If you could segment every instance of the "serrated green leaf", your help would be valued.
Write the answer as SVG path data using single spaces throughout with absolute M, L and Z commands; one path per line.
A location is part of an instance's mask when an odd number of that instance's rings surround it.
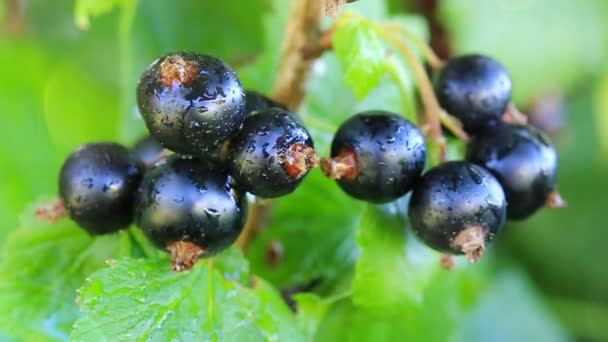
M 122 256 L 127 252 L 120 247 L 125 233 L 93 238 L 70 221 L 65 220 L 54 225 L 41 222 L 21 227 L 13 232 L 6 241 L 0 263 L 0 311 L 5 315 L 0 321 L 0 329 L 24 340 L 65 340 L 78 314 L 78 307 L 75 301 L 76 291 L 82 284 L 87 275 L 104 266 L 108 259 Z M 31 218 L 25 221 L 34 222 Z
M 439 263 L 438 254 L 415 244 L 415 240 L 406 245 L 406 229 L 409 223 L 404 217 L 403 211 L 407 206 L 407 201 L 402 200 L 394 204 L 381 207 L 368 205 L 360 222 L 357 237 L 357 244 L 360 250 L 360 254 L 357 261 L 353 283 L 353 303 L 374 312 L 389 314 L 410 304 L 420 302 L 424 292 L 434 274 L 438 269 Z
M 345 195 L 332 180 L 325 178 L 319 170 L 313 170 L 304 180 L 302 185 L 292 194 L 281 199 L 273 209 L 273 215 L 267 228 L 259 235 L 248 249 L 247 255 L 251 262 L 252 270 L 278 287 L 285 287 L 296 284 L 305 284 L 319 277 L 322 285 L 329 285 L 351 268 L 355 261 L 356 251 L 353 234 L 362 204 Z M 281 245 L 283 251 L 275 263 L 269 261 L 268 250 L 273 244 Z
M 379 82 L 386 69 L 385 62 L 385 48 L 376 31 L 377 27 L 374 23 L 362 17 L 351 11 L 346 11 L 339 19 L 334 32 L 333 37 L 334 49 L 344 69 L 344 80 L 346 85 L 350 87 L 359 99 L 363 99 Z
M 180 340 L 265 341 L 302 340 L 296 326 L 295 319 L 279 295 L 262 280 L 256 279 L 254 288 L 248 288 L 233 280 L 225 279 L 222 268 L 227 264 L 207 260 L 199 262 L 192 270 L 181 273 L 172 272 L 167 259 L 157 261 L 123 259 L 92 275 L 80 291 L 80 299 L 84 314 L 75 324 L 71 337 L 72 341 L 99 341 Z

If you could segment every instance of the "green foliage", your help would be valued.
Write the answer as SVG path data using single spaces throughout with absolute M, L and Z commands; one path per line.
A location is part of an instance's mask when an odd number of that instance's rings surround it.
M 129 243 L 128 236 L 124 233 L 96 238 L 91 237 L 75 224 L 68 222 L 54 225 L 37 222 L 31 219 L 33 211 L 29 211 L 23 224 L 10 235 L 4 247 L 0 265 L 0 311 L 5 315 L 0 321 L 0 329 L 26 340 L 65 340 L 79 312 L 75 299 L 77 290 L 89 274 L 105 265 L 106 260 L 127 254 L 129 249 L 124 247 L 124 242 Z
M 377 313 L 395 313 L 412 303 L 419 301 L 420 295 L 428 285 L 430 279 L 439 266 L 439 260 L 436 252 L 431 252 L 412 242 L 406 245 L 406 229 L 409 224 L 402 210 L 408 205 L 400 200 L 396 205 L 381 207 L 368 206 L 360 222 L 357 237 L 357 243 L 360 249 L 360 254 L 357 261 L 353 287 L 354 292 L 353 301 L 356 305 Z
M 557 89 L 571 89 L 579 84 L 585 76 L 596 71 L 604 62 L 607 56 L 608 32 L 605 1 L 601 0 L 586 1 L 584 6 L 569 0 L 523 0 L 501 1 L 471 0 L 442 0 L 441 13 L 445 23 L 454 40 L 458 52 L 475 52 L 488 53 L 496 57 L 508 67 L 514 81 L 514 97 L 519 102 L 529 101 L 540 92 Z
M 490 248 L 488 258 L 479 266 L 459 262 L 455 272 L 445 272 L 438 267 L 438 255 L 412 238 L 405 213 L 406 200 L 385 206 L 369 206 L 350 198 L 315 169 L 295 193 L 277 201 L 267 226 L 248 247 L 245 258 L 235 248 L 180 275 L 170 271 L 166 255 L 154 249 L 137 229 L 105 237 L 90 237 L 68 220 L 52 225 L 33 220 L 33 209 L 26 211 L 20 224 L 17 216 L 41 194 L 56 193 L 56 177 L 63 158 L 77 145 L 94 140 L 133 141 L 146 131 L 136 112 L 134 89 L 139 73 L 156 57 L 171 50 L 192 50 L 218 56 L 237 68 L 245 86 L 269 93 L 274 82 L 291 1 L 277 0 L 191 1 L 84 0 L 57 2 L 34 0 L 27 5 L 28 32 L 19 39 L 0 39 L 0 110 L 2 114 L 0 214 L 0 243 L 9 234 L 0 254 L 0 340 L 71 340 L 78 341 L 119 340 L 291 340 L 343 341 L 410 340 L 416 341 L 527 340 L 564 340 L 564 333 L 543 305 L 543 297 L 511 261 L 525 262 L 550 293 L 570 295 L 585 300 L 606 299 L 608 279 L 602 261 L 605 237 L 602 201 L 592 194 L 605 187 L 605 166 L 589 165 L 597 156 L 604 123 L 605 82 L 596 88 L 597 113 L 593 122 L 588 97 L 575 106 L 559 152 L 562 163 L 560 186 L 572 208 L 559 213 L 542 213 L 527 223 L 531 227 L 512 227 Z M 586 78 L 605 58 L 605 17 L 608 10 L 601 0 L 572 3 L 566 0 L 515 1 L 497 5 L 488 1 L 443 0 L 442 12 L 458 51 L 489 51 L 508 66 L 514 77 L 517 100 L 526 100 L 553 86 L 568 90 Z M 402 10 L 404 2 L 363 0 L 345 7 L 334 38 L 335 53 L 327 53 L 315 62 L 304 103 L 299 113 L 312 131 L 319 154 L 327 156 L 333 132 L 346 117 L 367 109 L 391 110 L 416 119 L 415 83 L 402 59 L 379 38 L 380 22 L 392 20 L 424 40 L 429 38 L 426 21 Z M 318 278 L 319 286 L 294 296 L 299 311 L 293 315 L 278 294 L 278 289 L 308 284 Z M 588 306 L 557 306 L 559 317 L 584 317 Z M 602 314 L 597 315 L 591 335 L 578 323 L 577 334 L 602 338 Z M 269 246 L 281 246 L 277 260 L 268 260 Z M 461 155 L 462 145 L 450 142 L 450 157 Z
M 374 23 L 359 16 L 352 12 L 346 12 L 337 23 L 335 32 L 333 36 L 334 47 L 337 54 L 345 68 L 344 73 L 345 84 L 352 88 L 355 94 L 359 99 L 363 98 L 377 85 L 385 70 L 385 50 L 376 31 L 376 27 Z
M 201 262 L 189 272 L 177 273 L 172 271 L 166 258 L 156 261 L 123 259 L 92 275 L 80 291 L 80 299 L 84 314 L 75 324 L 71 337 L 72 341 L 94 341 L 105 340 L 122 341 L 145 340 L 218 340 L 237 341 L 302 340 L 292 314 L 273 288 L 260 279 L 255 279 L 253 287 L 249 288 L 238 282 L 243 275 L 235 277 L 234 269 L 243 269 L 243 257 L 226 253 L 216 261 Z

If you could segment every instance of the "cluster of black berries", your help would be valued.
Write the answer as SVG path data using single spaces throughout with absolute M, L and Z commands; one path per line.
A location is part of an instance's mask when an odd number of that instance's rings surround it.
M 332 159 L 322 159 L 322 168 L 326 175 L 336 179 L 343 190 L 353 197 L 375 203 L 390 202 L 413 190 L 409 206 L 409 216 L 415 232 L 430 247 L 449 254 L 466 254 L 472 262 L 479 260 L 485 246 L 502 227 L 507 219 L 518 220 L 528 217 L 541 207 L 554 199 L 556 181 L 557 161 L 556 151 L 544 135 L 531 126 L 504 123 L 502 119 L 510 104 L 512 85 L 510 77 L 504 67 L 491 58 L 477 55 L 467 55 L 451 60 L 440 73 L 436 86 L 436 92 L 442 107 L 461 121 L 465 129 L 473 138 L 466 155 L 466 161 L 450 161 L 432 168 L 421 176 L 425 164 L 426 150 L 424 138 L 416 126 L 399 116 L 384 112 L 368 112 L 359 114 L 349 119 L 339 129 L 332 143 Z
M 95 143 L 82 146 L 71 154 L 62 168 L 60 178 L 60 195 L 63 205 L 70 217 L 91 234 L 105 234 L 125 228 L 134 221 L 151 241 L 172 253 L 174 270 L 189 269 L 199 257 L 213 255 L 231 245 L 244 227 L 247 210 L 246 191 L 262 198 L 273 198 L 292 192 L 308 171 L 318 163 L 310 134 L 299 119 L 285 107 L 253 91 L 244 91 L 234 70 L 216 58 L 188 53 L 174 53 L 162 57 L 151 64 L 142 76 L 137 89 L 138 107 L 151 135 L 136 145 L 132 151 L 113 143 Z
M 172 253 L 174 270 L 189 269 L 198 258 L 215 254 L 232 244 L 244 227 L 247 209 L 246 191 L 261 198 L 275 198 L 292 192 L 309 170 L 319 163 L 310 134 L 298 117 L 283 106 L 255 92 L 245 92 L 234 71 L 218 59 L 195 54 L 175 53 L 159 58 L 144 72 L 137 90 L 138 106 L 152 137 L 137 144 L 132 151 L 113 143 L 88 144 L 80 147 L 65 161 L 60 178 L 61 199 L 71 218 L 92 234 L 109 233 L 128 226 L 134 220 L 152 242 Z M 368 111 L 352 116 L 337 130 L 331 148 L 331 158 L 321 159 L 322 171 L 352 197 L 373 203 L 389 203 L 412 191 L 409 213 L 414 231 L 430 247 L 449 254 L 466 254 L 472 262 L 479 259 L 485 247 L 501 229 L 507 218 L 516 220 L 528 217 L 548 201 L 555 189 L 557 162 L 556 152 L 544 135 L 529 126 L 504 123 L 502 119 L 511 101 L 511 80 L 504 67 L 489 57 L 470 55 L 451 60 L 440 73 L 436 90 L 441 106 L 461 121 L 466 131 L 475 138 L 468 148 L 466 161 L 450 161 L 432 168 L 423 174 L 427 155 L 425 137 L 416 126 L 402 117 L 385 111 Z

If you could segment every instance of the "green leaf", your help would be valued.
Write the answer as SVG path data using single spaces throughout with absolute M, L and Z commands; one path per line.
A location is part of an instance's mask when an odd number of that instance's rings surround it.
M 294 193 L 279 200 L 273 210 L 273 214 L 268 227 L 256 238 L 248 249 L 248 257 L 251 261 L 253 271 L 280 288 L 296 284 L 305 284 L 320 277 L 322 285 L 329 285 L 353 267 L 356 255 L 353 232 L 362 207 L 361 202 L 356 201 L 344 194 L 334 182 L 324 177 L 319 170 L 314 170 L 304 179 L 303 183 Z M 269 261 L 268 252 L 273 245 L 281 246 L 282 252 L 275 262 Z
M 327 301 L 325 301 L 315 294 L 308 293 L 295 294 L 294 299 L 297 305 L 297 317 L 298 325 L 309 341 L 313 341 L 319 325 L 330 305 Z
M 78 27 L 82 29 L 88 29 L 90 25 L 90 16 L 99 16 L 105 14 L 109 12 L 115 7 L 119 5 L 128 1 L 138 1 L 136 0 L 76 0 L 75 9 L 75 20 Z
M 0 322 L 0 329 L 24 340 L 65 340 L 78 314 L 78 307 L 75 301 L 76 291 L 82 284 L 87 275 L 105 265 L 106 260 L 124 255 L 128 252 L 121 242 L 129 239 L 127 233 L 117 234 L 94 238 L 68 220 L 55 224 L 48 224 L 34 221 L 31 211 L 24 220 L 27 225 L 23 225 L 11 234 L 5 244 L 0 264 L 0 311 L 6 315 Z
M 382 207 L 371 206 L 367 207 L 360 222 L 357 237 L 357 243 L 360 249 L 360 254 L 357 261 L 355 275 L 352 286 L 354 291 L 353 302 L 357 305 L 373 311 L 388 314 L 401 309 L 409 304 L 419 302 L 434 273 L 438 270 L 439 262 L 438 254 L 406 238 L 406 229 L 409 224 L 401 210 L 407 208 L 407 201 L 401 200 L 395 204 Z
M 117 129 L 119 116 L 118 93 L 112 89 L 102 86 L 82 72 L 79 68 L 71 64 L 65 64 L 55 69 L 47 82 L 44 97 L 44 112 L 47 126 L 53 142 L 62 152 L 67 153 L 84 142 L 107 140 L 115 140 L 118 134 Z
M 597 136 L 600 144 L 599 157 L 605 165 L 608 165 L 608 134 L 604 134 L 608 131 L 608 70 L 603 75 L 595 90 L 594 96 L 595 114 L 595 125 L 597 132 Z
M 344 69 L 344 80 L 347 86 L 351 87 L 358 99 L 363 99 L 379 82 L 386 70 L 385 63 L 385 48 L 376 31 L 377 27 L 375 23 L 364 18 L 351 11 L 346 11 L 339 19 L 336 25 L 336 29 L 333 36 L 334 49 Z
M 463 322 L 457 340 L 462 341 L 557 341 L 565 341 L 569 340 L 542 302 L 538 294 L 524 274 L 515 269 L 509 269 L 493 275 L 492 285 L 482 295 L 478 304 Z
M 226 279 L 226 264 L 232 269 L 241 267 L 229 264 L 242 264 L 241 260 L 235 260 L 234 254 L 229 262 L 216 262 L 208 260 L 200 262 L 190 271 L 179 273 L 172 272 L 167 259 L 155 261 L 145 260 L 123 259 L 90 276 L 80 292 L 80 299 L 84 314 L 75 324 L 71 337 L 72 341 L 94 341 L 105 340 L 122 341 L 145 340 L 213 340 L 237 341 L 302 340 L 293 316 L 279 295 L 264 281 L 256 278 L 254 288 L 249 288 L 231 279 Z

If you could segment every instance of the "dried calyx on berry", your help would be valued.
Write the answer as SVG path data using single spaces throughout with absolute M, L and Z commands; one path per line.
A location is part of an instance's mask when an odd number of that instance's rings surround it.
M 452 161 L 440 165 L 431 169 L 425 173 L 414 189 L 409 204 L 409 216 L 414 231 L 421 240 L 431 247 L 442 252 L 452 254 L 465 254 L 471 262 L 479 261 L 487 245 L 502 228 L 506 219 L 507 202 L 502 188 L 494 176 L 488 171 L 477 165 L 462 161 Z
M 247 209 L 246 200 L 242 193 L 235 189 L 232 180 L 223 168 L 210 165 L 204 161 L 197 159 L 184 159 L 177 157 L 170 157 L 164 162 L 147 172 L 138 191 L 136 202 L 136 223 L 150 240 L 160 248 L 168 250 L 172 255 L 172 265 L 175 272 L 190 269 L 199 258 L 214 255 L 229 247 L 237 238 L 245 224 Z
M 244 190 L 262 198 L 270 198 L 282 196 L 292 192 L 300 183 L 309 170 L 318 165 L 318 157 L 314 149 L 312 138 L 303 123 L 292 113 L 286 110 L 278 108 L 272 108 L 257 112 L 247 117 L 239 134 L 232 138 L 229 143 L 227 157 L 227 165 L 238 186 Z
M 240 82 L 234 70 L 216 58 L 192 53 L 171 53 L 160 58 L 151 64 L 143 74 L 137 88 L 137 101 L 140 112 L 152 136 L 165 147 L 177 153 L 198 156 L 209 156 L 216 152 L 221 145 L 233 135 L 237 133 L 244 120 L 245 94 Z
M 328 177 L 336 179 L 338 184 L 346 193 L 355 198 L 375 203 L 385 203 L 395 200 L 409 192 L 419 178 L 425 164 L 426 154 L 426 146 L 424 136 L 416 126 L 402 117 L 396 114 L 384 111 L 368 111 L 356 115 L 350 118 L 340 126 L 332 142 L 331 153 L 332 158 L 326 158 L 322 160 L 322 170 Z

